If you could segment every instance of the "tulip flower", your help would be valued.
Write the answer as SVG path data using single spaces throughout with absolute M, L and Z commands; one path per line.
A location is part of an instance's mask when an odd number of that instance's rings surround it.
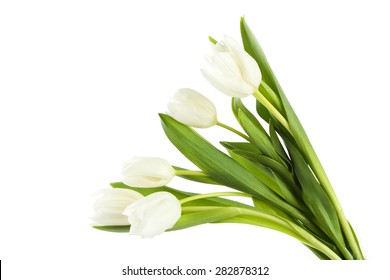
M 213 51 L 212 55 L 206 57 L 208 67 L 201 70 L 205 78 L 215 87 L 222 92 L 232 97 L 242 98 L 253 94 L 258 88 L 261 82 L 261 73 L 257 63 L 243 48 L 239 43 L 229 36 L 225 36 L 223 41 L 217 43 L 212 45 Z
M 213 126 L 217 123 L 217 114 L 216 109 L 213 103 L 207 98 L 198 92 L 188 88 L 184 88 L 178 90 L 173 96 L 170 100 L 167 105 L 168 109 L 168 115 L 169 115 L 178 121 L 182 123 L 192 127 L 203 128 L 207 128 Z
M 128 216 L 128 221 L 131 225 L 130 234 L 134 235 L 138 235 L 142 237 L 152 237 L 163 233 L 168 229 L 172 228 L 181 216 L 181 205 L 179 201 L 175 196 L 168 192 L 156 192 L 145 197 L 132 204 L 123 211 L 124 215 Z
M 165 160 L 161 158 L 151 157 L 134 157 L 134 158 L 125 163 L 122 172 L 123 180 L 122 182 L 126 185 L 134 187 L 148 188 L 155 187 L 163 186 L 170 182 L 175 175 L 175 171 L 171 165 Z
M 132 190 L 126 189 L 117 188 L 108 189 L 102 190 L 98 193 L 99 197 L 96 201 L 93 206 L 95 212 L 93 217 L 91 218 L 94 224 L 99 225 L 130 225 L 126 216 L 122 214 L 125 209 L 136 201 L 144 197 L 144 196 L 137 192 Z

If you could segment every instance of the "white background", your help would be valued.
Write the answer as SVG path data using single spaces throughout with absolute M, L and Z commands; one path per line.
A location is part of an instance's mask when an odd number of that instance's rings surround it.
M 307 279 L 316 274 L 318 280 L 341 276 L 362 279 L 386 271 L 382 264 L 388 262 L 389 166 L 388 110 L 390 50 L 389 32 L 390 18 L 386 1 L 171 1 L 0 1 L 0 255 L 3 279 L 126 279 L 121 274 L 121 268 L 144 266 L 155 268 L 163 266 L 176 266 L 212 269 L 217 266 L 270 266 L 271 275 L 268 279 L 298 278 Z M 225 33 L 239 39 L 239 19 L 243 14 L 259 40 L 277 76 L 309 135 L 327 171 L 346 213 L 356 230 L 369 262 L 319 262 L 306 248 L 290 237 L 265 229 L 239 225 L 205 225 L 183 231 L 167 233 L 152 239 L 98 231 L 90 228 L 91 195 L 111 182 L 120 180 L 120 165 L 132 156 L 159 156 L 184 167 L 193 167 L 175 149 L 164 136 L 157 113 L 164 112 L 166 101 L 177 88 L 190 87 L 202 92 L 217 104 L 220 121 L 236 125 L 229 111 L 230 100 L 211 87 L 201 76 L 199 69 L 203 63 L 203 56 L 209 52 L 208 34 L 220 39 Z M 214 190 L 208 186 L 193 184 L 175 177 L 171 186 L 201 192 Z M 200 132 L 214 141 L 236 139 L 229 134 L 216 127 Z M 213 279 L 209 276 L 191 279 Z

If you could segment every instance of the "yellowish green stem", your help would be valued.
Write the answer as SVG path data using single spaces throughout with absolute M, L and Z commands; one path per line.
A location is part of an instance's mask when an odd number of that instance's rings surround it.
M 217 122 L 217 125 L 234 133 L 248 141 L 250 141 L 250 138 L 244 134 L 237 130 L 223 123 L 219 122 Z
M 317 249 L 327 255 L 330 259 L 335 260 L 341 260 L 340 256 L 339 256 L 332 250 L 318 239 L 316 238 L 310 233 L 301 227 L 297 225 L 282 218 L 266 214 L 253 210 L 248 209 L 240 208 L 240 212 L 245 215 L 249 215 L 254 217 L 258 217 L 262 219 L 272 220 L 273 222 L 278 224 L 289 231 L 284 232 L 297 239 L 303 243 Z
M 187 203 L 187 202 L 201 199 L 214 197 L 229 196 L 234 196 L 249 197 L 253 197 L 250 195 L 245 193 L 237 192 L 217 192 L 213 193 L 209 193 L 196 195 L 185 198 L 180 200 L 181 205 L 182 204 Z
M 175 170 L 175 175 L 178 176 L 208 176 L 207 174 L 206 174 L 202 171 L 185 170 Z
M 256 89 L 256 90 L 254 93 L 254 97 L 269 110 L 269 111 L 285 128 L 290 134 L 291 132 L 291 130 L 289 125 L 287 121 L 284 117 L 268 100 L 260 91 Z
M 263 81 L 262 80 L 259 89 L 260 87 L 260 92 L 264 92 L 265 91 L 272 101 L 276 106 L 276 107 L 279 112 L 283 111 L 283 106 L 281 102 L 279 97 L 277 95 L 267 83 Z

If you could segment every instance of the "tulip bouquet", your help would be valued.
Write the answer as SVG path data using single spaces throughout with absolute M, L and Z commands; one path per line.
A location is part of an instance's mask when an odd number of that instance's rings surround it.
M 243 131 L 239 131 L 218 121 L 215 105 L 201 94 L 191 89 L 179 89 L 168 103 L 168 114 L 160 114 L 162 126 L 167 137 L 180 152 L 200 169 L 190 170 L 174 166 L 160 158 L 134 158 L 124 164 L 122 182 L 111 183 L 113 188 L 102 191 L 94 206 L 95 210 L 94 222 L 97 229 L 118 232 L 126 232 L 144 237 L 152 237 L 167 231 L 178 230 L 206 223 L 241 223 L 264 227 L 282 232 L 296 239 L 309 248 L 315 255 L 324 260 L 357 259 L 364 258 L 354 231 L 344 214 L 341 206 L 322 166 L 301 124 L 272 71 L 260 46 L 243 17 L 240 26 L 243 46 L 227 35 L 220 41 L 210 38 L 212 53 L 207 59 L 207 66 L 201 71 L 205 78 L 217 89 L 232 98 L 232 111 Z M 232 191 L 225 192 L 199 193 L 186 192 L 166 186 L 175 175 L 191 181 L 230 187 Z M 240 136 L 241 141 L 232 142 L 222 141 L 220 149 L 216 147 L 198 133 L 194 128 L 206 128 L 218 125 Z M 241 100 L 250 95 L 256 103 L 256 112 L 251 112 Z M 232 197 L 249 197 L 253 203 L 248 204 L 236 201 Z

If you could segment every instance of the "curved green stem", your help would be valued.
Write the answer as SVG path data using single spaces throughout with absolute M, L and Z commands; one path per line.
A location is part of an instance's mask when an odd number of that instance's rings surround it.
M 202 171 L 185 170 L 175 170 L 175 175 L 178 176 L 208 176 L 207 174 L 206 174 Z
M 266 94 L 271 100 L 275 105 L 277 109 L 279 112 L 283 112 L 284 111 L 283 106 L 280 99 L 277 95 L 272 89 L 265 81 L 261 81 L 260 88 L 259 86 L 259 91 Z
M 291 130 L 289 125 L 287 121 L 284 117 L 269 101 L 257 88 L 253 94 L 255 98 L 267 108 L 283 126 L 284 127 L 285 127 L 287 131 L 291 133 Z
M 316 238 L 311 234 L 301 227 L 288 221 L 285 221 L 284 219 L 273 216 L 259 212 L 254 210 L 246 209 L 240 209 L 240 212 L 243 214 L 261 218 L 263 219 L 265 218 L 285 228 L 290 229 L 290 231 L 284 232 L 290 235 L 305 244 L 317 249 L 327 255 L 330 259 L 335 260 L 341 260 L 340 256 L 338 255 L 326 245 Z M 297 234 L 293 234 L 290 232 L 292 230 Z M 262 226 L 261 223 L 258 225 Z
M 207 198 L 225 196 L 234 196 L 249 197 L 253 197 L 250 195 L 245 193 L 237 192 L 216 192 L 214 193 L 209 193 L 196 195 L 185 198 L 180 200 L 180 203 L 183 204 L 188 202 L 191 201 Z
M 234 133 L 248 141 L 250 141 L 250 138 L 244 134 L 237 130 L 223 123 L 219 122 L 217 122 L 217 125 Z

